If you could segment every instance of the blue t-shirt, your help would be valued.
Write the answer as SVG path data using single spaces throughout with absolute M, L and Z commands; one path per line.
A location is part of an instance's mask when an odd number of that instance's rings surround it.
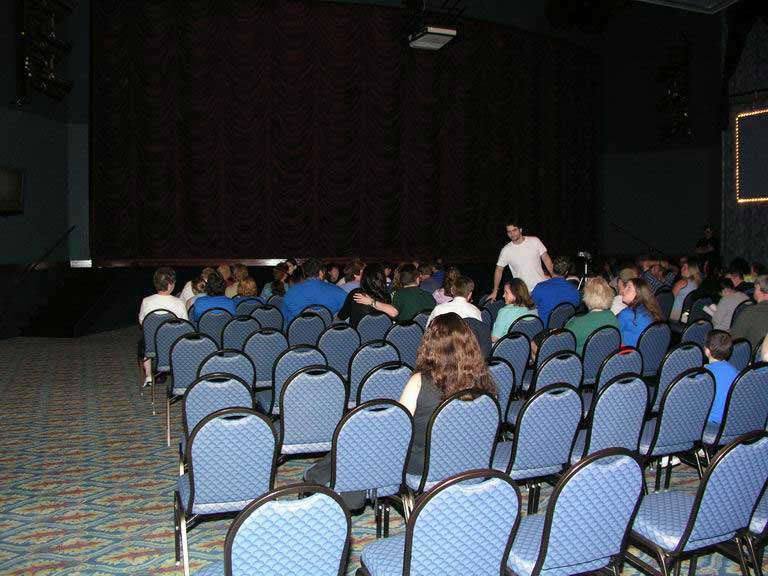
M 201 296 L 196 299 L 193 308 L 193 318 L 195 321 L 199 320 L 203 313 L 212 308 L 222 308 L 230 312 L 233 316 L 236 315 L 236 304 L 234 300 L 228 297 L 223 295 L 219 296 Z
M 281 309 L 286 324 L 301 313 L 306 306 L 318 304 L 326 306 L 334 316 L 344 303 L 347 293 L 338 286 L 323 281 L 318 278 L 311 278 L 294 285 L 285 295 Z
M 653 318 L 643 305 L 639 305 L 636 309 L 626 308 L 621 311 L 618 316 L 619 326 L 623 346 L 629 346 L 636 347 L 640 336 L 644 329 L 653 322 Z
M 714 376 L 716 387 L 715 397 L 707 421 L 720 424 L 724 415 L 725 405 L 728 393 L 734 381 L 738 374 L 738 370 L 731 364 L 727 361 L 714 361 L 704 367 Z
M 577 288 L 570 282 L 561 277 L 555 277 L 538 283 L 534 289 L 531 295 L 539 315 L 545 327 L 547 326 L 550 313 L 557 305 L 563 303 L 572 303 L 574 307 L 578 307 L 580 303 L 580 295 Z

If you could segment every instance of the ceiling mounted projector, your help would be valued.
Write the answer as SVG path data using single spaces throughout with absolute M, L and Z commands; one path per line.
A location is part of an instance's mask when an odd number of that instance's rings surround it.
M 429 26 L 425 26 L 408 36 L 409 44 L 411 48 L 426 50 L 435 51 L 440 49 L 457 37 L 457 30 L 449 28 Z

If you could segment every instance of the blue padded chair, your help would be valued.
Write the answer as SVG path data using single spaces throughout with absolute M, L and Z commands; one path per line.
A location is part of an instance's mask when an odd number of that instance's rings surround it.
M 515 427 L 515 433 L 512 441 L 498 443 L 496 448 L 493 463 L 493 468 L 504 471 L 517 481 L 525 481 L 529 489 L 528 513 L 533 515 L 537 511 L 540 488 L 540 482 L 544 479 L 561 473 L 568 464 L 573 447 L 578 426 L 582 416 L 582 402 L 577 390 L 571 386 L 563 384 L 555 384 L 543 388 L 534 393 L 521 408 Z
M 279 309 L 281 308 L 284 300 L 284 296 L 273 294 L 267 300 L 266 305 L 272 306 Z
M 521 388 L 523 378 L 526 373 L 530 359 L 530 340 L 524 333 L 516 332 L 510 332 L 495 342 L 491 352 L 491 356 L 501 358 L 507 361 L 513 368 L 516 379 L 516 385 L 519 390 Z
M 417 323 L 424 331 L 426 328 L 427 322 L 431 313 L 431 310 L 426 310 L 419 313 L 413 318 L 413 322 Z
M 749 528 L 753 513 L 768 481 L 768 436 L 763 432 L 741 436 L 722 449 L 713 460 L 700 482 L 695 495 L 679 490 L 661 492 L 645 496 L 634 520 L 630 536 L 630 544 L 651 555 L 658 564 L 660 571 L 655 570 L 653 566 L 631 553 L 625 551 L 625 557 L 629 563 L 646 573 L 660 573 L 666 575 L 679 572 L 680 564 L 684 558 L 690 558 L 690 571 L 695 571 L 697 558 L 717 545 L 734 541 L 741 551 L 741 538 Z M 742 560 L 742 574 L 748 574 L 748 569 Z
M 707 420 L 715 395 L 715 384 L 713 374 L 702 368 L 695 368 L 685 371 L 669 385 L 662 396 L 658 417 L 647 421 L 644 426 L 638 451 L 650 462 L 654 458 L 658 459 L 655 490 L 659 490 L 661 477 L 661 457 L 694 452 L 698 470 L 701 475 L 701 468 L 697 451 L 695 451 L 701 441 Z M 669 487 L 672 467 L 667 465 L 665 484 L 665 488 Z
M 379 500 L 398 493 L 404 480 L 405 468 L 413 437 L 413 420 L 410 414 L 403 406 L 392 400 L 376 400 L 362 404 L 345 415 L 336 427 L 332 440 L 330 488 L 339 493 L 365 491 L 367 496 L 373 503 L 376 521 L 377 537 L 381 537 L 383 525 L 384 537 L 388 536 L 388 524 L 389 506 Z
M 621 344 L 621 336 L 619 331 L 615 327 L 609 326 L 605 326 L 595 331 L 589 335 L 585 343 L 583 351 L 583 384 L 587 386 L 592 386 L 596 385 L 598 372 L 606 359 L 620 348 Z
M 754 300 L 750 299 L 751 300 L 746 300 L 737 305 L 732 315 L 730 327 L 734 325 L 738 317 L 750 306 L 755 304 Z
M 327 327 L 333 324 L 333 315 L 329 308 L 323 305 L 319 304 L 314 304 L 308 306 L 301 310 L 301 313 L 308 312 L 312 312 L 320 316 L 323 320 L 326 327 Z
M 218 347 L 222 348 L 222 336 L 223 330 L 226 325 L 233 317 L 229 311 L 222 308 L 211 308 L 203 313 L 198 322 L 198 331 L 209 336 L 217 343 Z
M 536 576 L 547 574 L 563 576 L 597 571 L 612 567 L 612 573 L 618 574 L 629 533 L 643 493 L 643 468 L 636 456 L 625 450 L 609 449 L 592 454 L 566 472 L 558 482 L 549 500 L 545 514 L 525 516 L 521 521 L 507 561 L 507 574 L 518 576 Z
M 238 512 L 273 487 L 276 467 L 276 437 L 268 419 L 252 410 L 236 408 L 222 410 L 209 415 L 194 428 L 189 437 L 185 460 L 188 472 L 179 476 L 174 498 L 176 561 L 183 557 L 185 575 L 189 574 L 187 543 L 187 531 L 197 524 L 201 516 Z
M 753 567 L 761 567 L 764 555 L 765 546 L 768 541 L 768 490 L 765 490 L 755 509 L 751 519 L 748 532 L 744 535 L 744 539 L 747 545 Z M 760 576 L 761 572 L 756 570 L 757 575 Z
M 364 376 L 357 390 L 356 406 L 372 400 L 385 399 L 399 401 L 405 386 L 413 374 L 413 370 L 409 365 L 399 362 L 388 362 L 375 367 Z
M 172 377 L 169 381 L 166 392 L 166 435 L 167 445 L 170 446 L 170 413 L 171 405 L 182 399 L 187 388 L 197 379 L 200 366 L 207 357 L 219 348 L 210 336 L 199 333 L 191 333 L 180 336 L 171 348 L 170 363 Z
M 257 390 L 256 395 L 260 408 L 267 414 L 275 416 L 280 414 L 279 401 L 282 388 L 291 376 L 304 367 L 318 365 L 327 365 L 327 360 L 324 354 L 314 346 L 300 345 L 287 348 L 276 358 L 272 370 L 271 388 L 264 390 Z
M 638 375 L 626 374 L 614 379 L 597 392 L 587 418 L 587 428 L 578 432 L 570 460 L 573 465 L 586 456 L 601 450 L 611 448 L 621 448 L 637 453 L 648 402 L 648 389 L 644 381 Z
M 675 297 L 670 288 L 662 287 L 655 292 L 655 296 L 663 317 L 667 322 L 669 320 L 674 303 Z
M 257 307 L 261 305 L 265 304 L 264 300 L 259 297 L 248 297 L 239 300 L 236 305 L 236 316 L 250 316 L 252 311 Z
M 355 351 L 359 348 L 361 343 L 360 337 L 355 328 L 347 324 L 333 324 L 328 326 L 319 337 L 317 346 L 326 356 L 328 361 L 328 365 L 336 370 L 346 378 L 348 377 L 349 362 Z
M 500 409 L 497 400 L 487 393 L 470 390 L 464 390 L 447 397 L 433 413 L 427 425 L 423 470 L 422 474 L 406 474 L 406 485 L 408 493 L 403 500 L 403 508 L 409 512 L 413 509 L 416 495 L 432 488 L 438 482 L 456 474 L 474 469 L 490 467 L 493 458 L 495 443 L 500 427 Z
M 249 357 L 239 350 L 229 349 L 224 349 L 213 352 L 202 361 L 197 372 L 197 377 L 218 373 L 230 374 L 239 378 L 248 385 L 249 389 L 253 391 L 256 376 L 254 364 Z
M 749 365 L 751 361 L 752 350 L 750 342 L 744 338 L 738 338 L 733 340 L 733 345 L 730 357 L 728 358 L 728 362 L 732 364 L 738 371 L 741 371 Z
M 708 423 L 705 429 L 702 441 L 707 453 L 707 459 L 721 446 L 744 434 L 755 431 L 765 430 L 768 419 L 768 363 L 759 363 L 748 367 L 739 374 L 733 383 L 727 395 L 721 424 Z
M 530 388 L 533 377 L 544 362 L 552 356 L 560 353 L 570 351 L 575 352 L 576 342 L 574 334 L 568 330 L 564 329 L 557 329 L 548 332 L 541 340 L 535 362 L 532 370 L 528 370 L 523 377 L 522 382 L 522 389 L 527 392 Z
M 384 339 L 387 332 L 392 324 L 392 320 L 387 314 L 380 312 L 371 312 L 361 318 L 357 326 L 357 330 L 360 336 L 362 346 L 370 342 Z
M 250 315 L 258 321 L 262 328 L 271 328 L 279 331 L 283 331 L 283 317 L 279 307 L 275 305 L 267 304 L 255 308 Z
M 713 328 L 712 324 L 709 320 L 703 319 L 699 319 L 688 325 L 682 335 L 681 340 L 682 343 L 692 342 L 698 344 L 702 349 L 705 345 L 706 337 Z
M 488 302 L 486 298 L 486 300 L 481 300 L 478 305 L 481 310 L 487 310 L 491 315 L 490 324 L 492 325 L 495 321 L 498 315 L 498 311 L 506 305 L 503 299 L 496 300 L 492 302 Z
M 275 361 L 288 347 L 288 339 L 276 328 L 262 328 L 247 339 L 243 348 L 244 353 L 250 358 L 256 369 L 255 390 L 272 388 L 272 374 Z
M 508 412 L 514 394 L 516 390 L 516 377 L 514 369 L 508 361 L 502 358 L 492 356 L 488 361 L 488 371 L 496 386 L 501 413 L 505 416 Z M 506 418 L 502 418 L 503 424 Z
M 526 314 L 514 321 L 510 326 L 507 334 L 515 332 L 523 333 L 528 337 L 529 341 L 533 341 L 538 334 L 544 331 L 544 326 L 542 320 L 536 315 L 530 314 Z
M 643 361 L 642 356 L 638 350 L 634 348 L 626 348 L 617 351 L 607 357 L 599 368 L 596 380 L 596 389 L 599 389 L 618 376 L 624 374 L 633 374 L 642 375 L 643 367 Z
M 563 329 L 568 320 L 576 314 L 576 309 L 571 303 L 564 302 L 557 305 L 551 312 L 548 319 L 547 330 Z
M 222 336 L 221 347 L 229 349 L 243 350 L 245 342 L 249 336 L 262 328 L 257 319 L 250 316 L 235 316 L 223 327 Z
M 647 377 L 651 377 L 656 376 L 660 367 L 662 361 L 669 347 L 671 340 L 671 331 L 669 325 L 664 322 L 654 322 L 644 329 L 639 338 L 637 348 L 643 359 L 643 371 L 642 376 Z
M 281 417 L 279 423 L 280 432 L 279 436 L 281 463 L 289 456 L 330 451 L 334 432 L 344 413 L 349 391 L 340 373 L 325 365 L 314 365 L 302 368 L 288 378 L 279 394 L 279 409 Z
M 350 407 L 353 407 L 358 395 L 358 389 L 364 377 L 375 368 L 383 364 L 390 362 L 400 362 L 400 356 L 396 347 L 390 343 L 383 340 L 375 340 L 361 345 L 354 353 L 350 359 L 348 372 L 349 376 L 348 380 L 350 384 Z
M 185 334 L 196 333 L 196 329 L 192 323 L 186 320 L 178 319 L 171 319 L 165 321 L 159 325 L 155 333 L 155 351 L 156 355 L 152 363 L 152 392 L 151 396 L 153 415 L 155 414 L 155 376 L 161 374 L 167 374 L 171 372 L 170 359 L 171 348 L 176 341 Z
M 704 354 L 702 349 L 697 343 L 691 342 L 683 342 L 669 351 L 665 356 L 660 368 L 658 385 L 655 391 L 655 398 L 652 407 L 652 412 L 658 412 L 659 406 L 664 392 L 671 382 L 675 380 L 679 375 L 689 369 L 702 367 L 704 363 Z
M 397 349 L 400 355 L 401 360 L 411 366 L 415 366 L 418 350 L 421 344 L 423 334 L 423 330 L 419 324 L 411 321 L 397 323 L 392 325 L 386 333 L 384 339 L 394 345 Z
M 287 330 L 287 334 L 289 346 L 302 345 L 316 346 L 318 339 L 326 327 L 325 321 L 319 314 L 309 311 L 304 311 L 293 319 L 289 324 Z
M 143 359 L 150 359 L 153 363 L 156 358 L 155 339 L 155 335 L 160 325 L 166 321 L 171 320 L 179 320 L 173 312 L 163 309 L 159 309 L 150 312 L 145 317 L 141 325 L 144 344 L 144 349 L 143 358 L 139 359 L 141 374 L 140 382 L 139 386 L 141 395 L 143 395 L 144 382 L 143 365 Z M 150 381 L 153 385 L 154 370 L 150 370 Z
M 415 575 L 464 576 L 475 574 L 503 576 L 505 563 L 520 520 L 520 496 L 518 488 L 509 478 L 493 470 L 473 470 L 447 479 L 421 498 L 406 526 L 405 534 L 375 541 L 363 548 L 359 573 L 363 576 Z
M 486 308 L 481 308 L 481 322 L 486 325 L 492 327 L 494 321 L 492 312 Z
M 272 576 L 343 576 L 348 559 L 351 531 L 351 518 L 342 501 L 333 491 L 317 485 L 295 484 L 268 493 L 257 499 L 245 508 L 230 527 L 225 540 L 223 561 L 198 572 L 196 576 L 234 576 L 247 575 Z

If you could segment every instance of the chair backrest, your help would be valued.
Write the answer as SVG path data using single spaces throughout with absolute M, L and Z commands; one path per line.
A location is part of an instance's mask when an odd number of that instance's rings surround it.
M 638 458 L 626 450 L 612 449 L 598 452 L 586 458 L 568 470 L 558 482 L 548 503 L 539 553 L 532 574 L 553 573 L 571 574 L 596 571 L 607 566 L 613 557 L 620 556 L 626 547 L 627 537 L 638 508 L 643 491 L 643 467 Z
M 446 576 L 464 576 L 470 574 L 504 574 L 504 569 L 520 519 L 521 498 L 517 486 L 509 478 L 497 471 L 481 469 L 459 474 L 442 482 L 419 500 L 406 527 L 404 569 L 403 574 L 430 574 Z
M 584 456 L 608 448 L 622 448 L 633 452 L 637 452 L 648 402 L 648 389 L 642 378 L 635 374 L 625 374 L 613 379 L 597 392 L 589 413 L 586 439 L 584 445 Z
M 330 450 L 335 429 L 343 416 L 348 398 L 348 389 L 339 373 L 325 365 L 315 365 L 303 368 L 292 374 L 280 391 L 280 454 L 290 454 L 324 452 Z
M 633 348 L 626 348 L 617 351 L 608 356 L 603 362 L 598 371 L 596 385 L 598 390 L 619 375 L 628 374 L 633 374 L 642 375 L 643 361 L 642 356 L 638 350 Z
M 749 299 L 742 302 L 736 306 L 732 315 L 731 322 L 731 327 L 734 325 L 737 319 L 744 311 L 748 309 L 749 305 L 750 306 L 756 303 L 753 300 Z
M 539 333 L 544 332 L 544 326 L 542 321 L 538 316 L 531 314 L 527 314 L 522 316 L 513 322 L 508 329 L 508 334 L 514 332 L 519 332 L 525 334 L 531 342 Z
M 172 311 L 162 309 L 152 311 L 145 316 L 142 325 L 142 330 L 144 341 L 144 354 L 145 358 L 155 358 L 155 335 L 158 328 L 162 323 L 168 320 L 177 319 L 176 315 Z
M 249 389 L 253 390 L 256 379 L 256 372 L 253 363 L 249 357 L 239 350 L 231 349 L 224 349 L 215 351 L 206 357 L 202 362 L 198 370 L 197 377 L 203 376 L 211 374 L 221 373 L 233 375 L 239 378 L 248 385 Z
M 350 359 L 348 372 L 349 376 L 350 390 L 350 399 L 356 399 L 359 386 L 366 374 L 367 374 L 376 367 L 389 362 L 400 362 L 400 358 L 398 350 L 390 343 L 383 340 L 378 340 L 362 344 L 354 353 Z
M 690 313 L 693 305 L 696 300 L 700 299 L 705 292 L 697 288 L 686 294 L 683 300 L 681 307 L 681 316 L 685 313 Z
M 571 385 L 578 390 L 581 386 L 583 375 L 583 371 L 581 359 L 575 352 L 569 351 L 556 354 L 551 356 L 541 364 L 534 374 L 531 386 L 531 392 L 545 387 L 549 385 L 562 383 Z
M 547 359 L 556 354 L 569 351 L 575 351 L 576 343 L 574 334 L 568 330 L 564 329 L 556 329 L 549 332 L 543 339 L 539 347 L 536 362 L 536 368 L 540 367 Z
M 675 296 L 669 287 L 663 287 L 656 291 L 655 295 L 664 319 L 669 320 L 672 309 L 674 305 Z
M 690 450 L 701 440 L 715 394 L 715 384 L 713 374 L 702 368 L 694 368 L 682 373 L 669 385 L 662 396 L 658 418 L 648 452 L 648 456 L 657 456 L 682 452 Z
M 688 544 L 706 544 L 709 540 L 722 541 L 733 536 L 736 532 L 749 526 L 752 514 L 758 501 L 762 496 L 768 475 L 768 435 L 763 431 L 740 436 L 720 451 L 705 472 L 698 489 L 688 524 L 678 544 L 678 549 L 682 550 Z
M 236 315 L 241 316 L 250 316 L 251 313 L 256 307 L 265 304 L 264 300 L 259 297 L 250 297 L 239 300 L 236 306 Z
M 190 484 L 189 499 L 186 509 L 192 514 L 203 513 L 229 512 L 242 509 L 251 501 L 272 488 L 274 483 L 277 455 L 276 451 L 277 439 L 268 418 L 251 410 L 240 408 L 231 408 L 218 411 L 204 418 L 191 432 L 186 452 Z
M 576 434 L 577 428 L 582 416 L 582 402 L 578 392 L 574 387 L 563 384 L 554 384 L 538 390 L 525 402 L 518 415 L 510 460 L 506 472 L 517 471 L 538 470 L 542 476 L 559 473 L 569 461 Z
M 490 357 L 491 353 L 492 344 L 491 340 L 492 336 L 492 324 L 488 324 L 474 318 L 468 317 L 463 319 L 463 320 L 473 333 L 479 345 L 481 353 L 484 359 Z
M 205 311 L 198 321 L 198 328 L 199 332 L 209 335 L 217 344 L 220 348 L 222 345 L 222 334 L 225 326 L 233 317 L 229 311 L 222 308 L 212 308 Z
M 357 330 L 360 335 L 361 340 L 361 344 L 384 339 L 388 329 L 392 326 L 392 321 L 389 316 L 381 312 L 371 312 L 361 318 L 357 326 Z
M 488 371 L 496 386 L 498 394 L 498 401 L 500 406 L 502 417 L 502 421 L 506 420 L 506 416 L 513 393 L 519 386 L 514 369 L 508 361 L 502 358 L 492 356 L 488 361 Z
M 494 321 L 493 317 L 493 313 L 487 308 L 483 307 L 481 310 L 481 322 L 487 325 L 492 326 Z
M 182 395 L 186 389 L 197 377 L 200 366 L 209 355 L 218 350 L 218 346 L 209 335 L 198 333 L 189 333 L 178 338 L 171 348 L 170 361 L 170 370 L 172 374 L 172 390 L 175 395 Z
M 404 481 L 405 466 L 412 442 L 413 430 L 413 420 L 410 414 L 403 406 L 392 400 L 375 400 L 363 404 L 346 414 L 338 424 L 333 435 L 331 454 L 331 470 L 330 487 L 339 492 L 370 490 L 384 488 L 399 487 Z
M 487 310 L 491 315 L 491 320 L 490 324 L 494 323 L 497 317 L 499 310 L 505 306 L 505 303 L 503 299 L 499 299 L 492 302 L 484 301 L 480 300 L 479 307 L 483 310 Z
M 419 324 L 411 321 L 404 322 L 393 324 L 386 333 L 384 339 L 394 345 L 397 349 L 400 355 L 402 361 L 412 366 L 416 366 L 416 360 L 418 351 L 423 335 L 423 330 Z
M 178 338 L 185 334 L 192 333 L 196 333 L 196 329 L 192 323 L 186 320 L 178 319 L 170 319 L 163 322 L 159 325 L 155 333 L 155 348 L 156 358 L 155 363 L 157 372 L 166 372 L 170 371 L 170 354 L 171 348 Z
M 740 371 L 747 367 L 751 361 L 752 350 L 751 343 L 746 338 L 738 338 L 733 340 L 733 344 L 731 354 L 727 361 Z
M 226 536 L 224 558 L 224 574 L 231 576 L 258 574 L 262 576 L 276 576 L 310 574 L 343 576 L 350 545 L 351 518 L 340 497 L 326 487 L 298 484 L 275 490 L 258 498 L 244 509 L 231 526 Z
M 520 387 L 521 383 L 529 362 L 531 349 L 530 344 L 530 340 L 526 334 L 519 332 L 510 332 L 498 340 L 497 340 L 492 349 L 491 356 L 494 357 L 502 358 L 508 362 L 514 370 L 517 386 Z
M 280 354 L 288 348 L 287 338 L 277 329 L 273 328 L 262 328 L 247 339 L 243 348 L 244 353 L 252 360 L 256 370 L 256 382 L 258 387 L 266 387 L 271 386 L 273 366 Z
M 313 304 L 308 306 L 301 310 L 301 313 L 308 312 L 312 312 L 318 315 L 322 318 L 324 322 L 326 327 L 330 326 L 333 322 L 333 315 L 329 308 L 321 304 Z
M 277 406 L 281 393 L 283 387 L 290 377 L 300 370 L 309 366 L 327 366 L 327 360 L 324 354 L 320 350 L 313 346 L 303 345 L 291 346 L 282 352 L 275 361 L 272 373 L 272 384 L 273 388 L 272 401 L 272 405 L 267 413 L 273 413 L 274 406 Z
M 459 473 L 479 468 L 487 468 L 491 465 L 496 439 L 500 425 L 500 409 L 497 400 L 487 393 L 468 390 L 463 390 L 446 398 L 433 413 L 427 425 L 424 466 L 419 492 L 423 491 L 427 482 L 440 481 Z
M 570 303 L 564 302 L 557 305 L 551 312 L 548 319 L 547 329 L 551 330 L 563 328 L 569 319 L 576 314 L 576 308 Z
M 250 316 L 242 316 L 238 315 L 231 319 L 224 327 L 222 333 L 222 342 L 221 344 L 223 348 L 243 350 L 245 342 L 250 335 L 262 328 L 257 319 Z
M 430 310 L 420 312 L 414 316 L 413 321 L 416 323 L 424 330 L 426 329 L 426 325 L 431 312 Z
M 375 367 L 364 376 L 358 388 L 355 403 L 359 405 L 373 400 L 384 399 L 399 401 L 405 386 L 413 373 L 413 369 L 409 365 L 399 362 L 388 362 Z
M 319 338 L 326 327 L 325 320 L 318 314 L 311 311 L 304 311 L 293 319 L 288 325 L 287 334 L 289 346 L 300 345 L 305 345 L 316 346 Z
M 765 429 L 768 418 L 768 363 L 758 363 L 750 366 L 741 372 L 732 385 L 728 393 L 724 407 L 723 418 L 715 445 L 718 446 L 734 440 L 738 436 L 751 432 Z
M 606 358 L 619 349 L 621 345 L 621 336 L 619 330 L 612 326 L 605 326 L 598 329 L 588 336 L 583 349 L 583 363 L 584 377 L 583 379 L 585 384 L 595 384 L 599 370 Z
M 680 341 L 684 343 L 689 342 L 694 342 L 703 348 L 705 345 L 706 338 L 713 327 L 711 321 L 704 319 L 699 319 L 690 323 L 683 333 Z
M 252 310 L 250 315 L 258 321 L 263 328 L 272 328 L 281 331 L 283 330 L 283 316 L 278 306 L 270 304 L 258 306 Z
M 279 309 L 281 308 L 284 300 L 284 296 L 273 294 L 268 298 L 266 303 L 267 305 L 275 307 Z
M 675 380 L 678 376 L 687 370 L 694 368 L 702 367 L 704 363 L 704 355 L 703 351 L 699 345 L 693 342 L 684 342 L 671 349 L 665 356 L 660 368 L 658 385 L 656 391 L 652 410 L 657 412 L 664 392 L 671 382 Z
M 253 399 L 251 390 L 247 383 L 231 374 L 219 373 L 208 373 L 196 379 L 185 391 L 182 404 L 182 420 L 184 437 L 189 437 L 190 432 L 206 417 L 215 412 L 228 408 L 236 408 L 253 409 Z
M 696 295 L 695 299 L 693 299 L 689 310 L 688 323 L 692 323 L 702 319 L 707 320 L 711 319 L 711 315 L 706 312 L 705 308 L 713 303 L 713 299 L 708 295 L 702 292 Z
M 355 328 L 347 324 L 332 324 L 327 327 L 320 336 L 318 340 L 317 346 L 326 356 L 328 361 L 328 365 L 336 370 L 346 378 L 348 377 L 349 362 L 353 354 L 361 346 L 360 337 Z
M 666 353 L 671 340 L 671 331 L 668 324 L 664 322 L 653 322 L 643 330 L 639 338 L 637 347 L 643 358 L 643 376 L 655 376 Z

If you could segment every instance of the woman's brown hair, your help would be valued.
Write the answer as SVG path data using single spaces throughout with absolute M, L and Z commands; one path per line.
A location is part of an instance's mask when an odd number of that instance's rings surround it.
M 432 320 L 424 334 L 418 353 L 416 364 L 416 371 L 430 373 L 433 382 L 445 398 L 463 389 L 478 389 L 497 397 L 497 389 L 488 372 L 486 363 L 474 334 L 467 324 L 455 313 L 447 313 L 436 317 Z
M 281 262 L 276 265 L 273 269 L 272 295 L 284 296 L 286 290 L 285 283 L 288 277 L 288 268 L 286 264 Z
M 633 278 L 626 283 L 634 285 L 636 295 L 634 301 L 628 305 L 633 311 L 642 304 L 652 317 L 654 321 L 663 321 L 662 313 L 655 296 L 647 283 L 643 279 L 637 278 Z
M 518 278 L 514 278 L 504 284 L 509 287 L 510 291 L 515 297 L 514 305 L 521 306 L 530 309 L 534 309 L 534 304 L 527 286 L 524 281 Z

